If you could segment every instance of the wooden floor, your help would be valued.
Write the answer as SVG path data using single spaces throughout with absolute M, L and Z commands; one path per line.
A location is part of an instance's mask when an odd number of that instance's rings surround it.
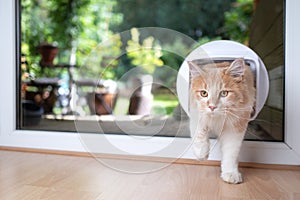
M 149 199 L 153 200 L 160 199 L 184 200 L 187 199 L 300 199 L 300 171 L 241 168 L 244 178 L 244 183 L 237 185 L 227 184 L 220 180 L 219 175 L 220 168 L 215 166 L 208 166 L 181 164 L 173 164 L 161 169 L 150 173 L 134 174 L 120 172 L 103 165 L 98 161 L 91 157 L 83 157 L 19 152 L 9 151 L 0 151 L 0 199 L 17 200 L 47 199 L 64 200 L 69 199 L 76 200 L 105 199 L 103 200 L 119 199 L 123 200 L 132 199 L 136 199 L 140 200 Z M 123 161 L 119 165 L 125 165 L 132 161 Z

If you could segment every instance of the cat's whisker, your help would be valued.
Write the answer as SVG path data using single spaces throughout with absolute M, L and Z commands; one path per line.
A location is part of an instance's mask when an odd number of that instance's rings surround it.
M 236 118 L 241 119 L 248 120 L 252 119 L 250 117 L 248 118 L 242 117 L 228 110 L 224 113 L 229 114 L 230 114 L 230 115 L 235 117 Z
M 237 129 L 235 128 L 242 129 L 245 127 L 243 125 L 239 124 L 233 124 L 233 121 L 235 120 L 229 119 L 233 116 L 227 116 L 230 118 L 226 120 L 228 120 L 228 124 L 229 122 L 230 124 L 232 128 L 233 129 Z
M 227 110 L 242 111 L 249 111 L 253 110 L 253 107 L 249 106 L 245 107 L 236 108 L 232 107 L 223 109 L 223 110 Z

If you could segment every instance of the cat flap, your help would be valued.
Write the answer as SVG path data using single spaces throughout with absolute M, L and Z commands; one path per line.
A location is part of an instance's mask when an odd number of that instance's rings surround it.
M 251 72 L 253 73 L 255 81 L 254 85 L 256 89 L 256 102 L 253 114 L 252 115 L 251 120 L 254 120 L 264 105 L 265 101 L 266 101 L 269 89 L 269 80 L 267 71 L 264 64 L 255 52 L 248 47 L 244 45 L 237 42 L 225 40 L 220 40 L 207 43 L 199 47 L 194 50 L 186 57 L 179 70 L 177 78 L 177 91 L 179 100 L 181 105 L 187 114 L 189 115 L 189 108 L 188 110 L 189 98 L 188 100 L 189 95 L 190 77 L 188 61 L 192 61 L 195 65 L 203 65 L 209 63 L 214 63 L 231 62 L 238 58 L 244 58 L 246 65 L 250 66 Z
M 200 59 L 189 61 L 187 61 L 187 62 L 189 66 L 189 80 L 190 82 L 189 87 L 191 87 L 191 83 L 192 79 L 201 76 L 207 76 L 208 73 L 207 73 L 210 67 L 215 68 L 226 68 L 225 72 L 229 74 L 233 77 L 238 81 L 244 76 L 245 68 L 244 69 L 245 64 L 249 68 L 252 73 L 253 77 L 253 81 L 252 85 L 256 88 L 256 69 L 254 66 L 254 62 L 251 62 L 251 60 L 246 60 L 243 58 L 219 58 L 215 60 L 211 59 Z M 256 109 L 254 104 L 253 108 L 253 112 L 251 114 L 251 118 L 255 115 L 255 111 Z
M 197 67 L 202 65 L 213 64 L 219 67 L 228 67 L 229 63 L 232 63 L 236 58 L 216 58 L 212 59 L 200 59 L 192 60 L 192 62 Z M 243 58 L 245 64 L 250 67 L 251 72 L 253 73 L 254 79 L 254 85 L 256 88 L 256 79 L 257 74 L 255 64 L 252 60 Z M 187 63 L 190 63 L 191 61 L 187 61 Z M 189 67 L 190 72 L 191 72 L 191 68 Z

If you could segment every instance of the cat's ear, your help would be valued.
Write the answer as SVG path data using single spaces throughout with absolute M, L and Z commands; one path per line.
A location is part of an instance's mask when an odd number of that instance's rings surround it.
M 189 66 L 190 76 L 193 78 L 201 76 L 203 76 L 205 72 L 203 69 L 193 62 L 191 61 L 187 61 L 187 62 Z
M 226 73 L 230 75 L 235 78 L 242 78 L 244 74 L 245 68 L 245 63 L 243 58 L 238 58 L 234 60 L 226 71 Z

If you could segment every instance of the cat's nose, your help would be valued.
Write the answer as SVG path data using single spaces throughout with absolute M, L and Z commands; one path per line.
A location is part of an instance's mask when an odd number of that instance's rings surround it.
M 216 106 L 212 105 L 207 106 L 212 110 L 210 111 L 214 111 L 216 108 Z

